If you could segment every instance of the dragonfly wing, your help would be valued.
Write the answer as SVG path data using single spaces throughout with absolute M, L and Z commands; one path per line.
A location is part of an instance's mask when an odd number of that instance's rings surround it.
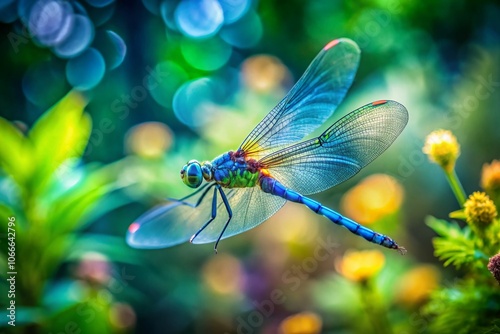
M 129 226 L 127 237 L 127 243 L 136 248 L 144 248 L 155 249 L 173 246 L 182 243 L 186 241 L 210 218 L 211 212 L 213 194 L 213 187 L 205 187 L 204 190 L 189 198 L 187 202 L 176 201 L 157 206 L 139 217 L 136 221 Z M 201 199 L 201 201 L 197 207 L 189 206 L 194 204 Z
M 189 199 L 189 205 L 182 202 L 174 202 L 154 208 L 137 219 L 129 228 L 127 239 L 128 244 L 137 248 L 146 248 L 153 249 L 173 246 L 189 240 L 211 217 L 212 209 L 213 187 L 208 187 L 203 191 Z M 258 225 L 271 216 L 284 205 L 285 199 L 265 193 L 257 187 L 253 188 L 242 188 L 224 189 L 233 213 L 232 219 L 223 236 L 225 238 L 241 233 Z M 219 236 L 228 217 L 226 208 L 217 190 L 217 217 L 194 239 L 193 243 L 206 243 L 216 241 Z M 203 196 L 204 196 L 197 207 L 190 206 L 199 200 Z
M 274 108 L 265 117 L 252 131 L 243 142 L 240 147 L 249 157 L 259 159 L 281 148 L 301 140 L 326 121 L 332 114 L 341 102 L 352 83 L 359 64 L 360 51 L 356 43 L 348 39 L 337 39 L 325 46 L 312 62 L 304 74 L 280 103 Z
M 310 194 L 323 191 L 349 179 L 386 150 L 400 134 L 408 122 L 408 113 L 405 107 L 394 101 L 377 101 L 362 107 L 348 114 L 335 123 L 320 136 L 294 145 L 271 154 L 260 160 L 264 168 L 268 169 L 271 174 L 284 185 L 302 194 Z
M 280 197 L 265 193 L 258 187 L 242 188 L 224 189 L 224 190 L 232 211 L 232 218 L 223 236 L 223 239 L 246 231 L 255 227 L 272 216 L 285 204 L 286 200 Z M 229 217 L 225 206 L 219 196 L 216 219 L 194 239 L 193 243 L 207 243 L 216 241 Z

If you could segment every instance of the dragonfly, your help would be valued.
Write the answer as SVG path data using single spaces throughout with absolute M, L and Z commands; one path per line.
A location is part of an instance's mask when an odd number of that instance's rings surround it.
M 283 99 L 264 117 L 243 141 L 237 150 L 224 153 L 210 161 L 190 160 L 180 171 L 181 180 L 188 186 L 197 190 L 184 198 L 167 202 L 146 212 L 130 225 L 127 234 L 127 242 L 131 247 L 151 249 L 170 247 L 187 241 L 198 244 L 215 242 L 214 247 L 215 253 L 221 240 L 254 228 L 275 214 L 288 201 L 301 204 L 370 242 L 405 253 L 405 248 L 400 246 L 391 238 L 367 228 L 306 196 L 326 190 L 351 178 L 388 148 L 403 130 L 408 121 L 408 113 L 405 107 L 397 102 L 389 100 L 380 100 L 367 104 L 339 119 L 318 136 L 310 139 L 304 139 L 325 122 L 334 112 L 343 99 L 352 83 L 359 64 L 360 50 L 355 42 L 345 37 L 329 42 L 313 60 L 302 76 Z

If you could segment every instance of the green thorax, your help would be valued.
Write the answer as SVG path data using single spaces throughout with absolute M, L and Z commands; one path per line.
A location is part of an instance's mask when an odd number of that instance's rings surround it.
M 252 161 L 248 161 L 242 156 L 236 156 L 232 151 L 227 153 L 223 154 L 212 161 L 213 171 L 213 180 L 225 187 L 232 188 L 236 188 L 253 187 L 257 185 L 259 174 L 259 169 L 252 165 Z

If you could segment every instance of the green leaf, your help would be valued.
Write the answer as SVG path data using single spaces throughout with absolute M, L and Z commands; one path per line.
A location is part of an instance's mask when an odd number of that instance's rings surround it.
M 465 213 L 463 209 L 455 211 L 454 211 L 449 214 L 449 217 L 453 219 L 459 219 L 465 221 L 466 219 Z
M 435 250 L 434 255 L 444 262 L 444 266 L 447 266 L 451 264 L 459 268 L 461 265 L 471 263 L 485 256 L 484 254 L 475 248 L 475 243 L 468 228 L 461 229 L 459 225 L 455 222 L 449 222 L 432 217 L 427 217 L 426 224 L 434 230 L 441 237 L 434 238 L 433 242 Z
M 91 118 L 83 112 L 86 102 L 82 96 L 75 92 L 70 92 L 62 99 L 42 116 L 34 125 L 29 134 L 34 150 L 34 159 L 36 167 L 36 171 L 33 180 L 33 188 L 43 188 L 50 179 L 54 171 L 67 159 L 81 156 L 88 141 L 91 130 Z
M 0 117 L 0 131 L 1 135 L 0 140 L 0 168 L 20 185 L 24 185 L 31 175 L 33 171 L 34 165 L 31 160 L 33 148 L 30 143 L 20 130 L 11 123 L 5 119 Z
M 94 298 L 89 298 L 76 304 L 74 304 L 51 315 L 51 317 L 44 322 L 44 333 L 94 333 L 98 334 L 113 333 L 113 329 L 109 321 L 109 313 L 111 308 L 110 301 L 96 297 Z M 105 295 L 104 291 L 101 295 Z
M 70 232 L 81 227 L 87 222 L 90 214 L 102 197 L 115 188 L 111 178 L 102 168 L 91 172 L 87 172 L 83 178 L 75 185 L 58 196 L 50 205 L 47 217 L 47 223 L 53 232 L 58 233 Z

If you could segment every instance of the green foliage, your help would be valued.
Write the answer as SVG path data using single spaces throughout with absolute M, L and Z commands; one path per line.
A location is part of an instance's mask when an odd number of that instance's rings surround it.
M 89 116 L 83 113 L 83 109 L 86 104 L 83 97 L 76 93 L 70 93 L 41 117 L 32 128 L 29 134 L 29 138 L 32 144 L 33 150 L 33 160 L 30 162 L 37 166 L 32 179 L 33 183 L 32 186 L 36 189 L 42 188 L 46 183 L 50 181 L 50 177 L 61 164 L 70 158 L 78 158 L 82 155 L 91 131 L 91 121 Z
M 11 176 L 18 184 L 25 184 L 33 172 L 34 165 L 30 163 L 30 159 L 33 148 L 30 142 L 26 140 L 26 139 L 20 130 L 8 121 L 0 117 L 0 132 L 2 135 L 0 149 L 0 166 L 4 172 Z
M 476 282 L 472 278 L 465 281 L 457 280 L 457 282 L 449 287 L 435 291 L 431 296 L 431 302 L 424 308 L 424 312 L 436 315 L 430 329 L 432 333 L 452 333 L 461 334 L 485 332 L 489 332 L 485 329 L 494 325 L 497 320 L 497 315 L 500 310 L 500 292 L 496 286 L 491 286 Z
M 75 314 L 75 309 L 94 303 L 88 294 L 96 293 L 103 288 L 93 283 L 90 290 L 81 288 L 75 293 L 73 284 L 54 279 L 54 275 L 64 262 L 80 261 L 89 251 L 110 251 L 110 256 L 133 262 L 133 255 L 127 252 L 123 240 L 117 241 L 111 236 L 104 240 L 96 235 L 93 239 L 79 237 L 81 229 L 98 217 L 128 202 L 122 199 L 114 199 L 117 187 L 115 181 L 117 166 L 81 165 L 79 161 L 83 153 L 91 132 L 91 119 L 84 112 L 86 103 L 83 97 L 76 92 L 72 92 L 43 114 L 26 136 L 7 120 L 0 118 L 0 130 L 2 137 L 0 148 L 0 184 L 12 190 L 10 196 L 0 197 L 0 212 L 3 217 L 16 217 L 16 263 L 13 271 L 17 271 L 16 282 L 16 299 L 19 325 L 36 322 L 26 327 L 26 332 L 35 332 L 41 329 L 61 328 L 62 332 Z M 84 322 L 77 324 L 79 329 L 100 328 L 100 332 L 111 332 L 107 312 L 93 312 L 95 319 L 90 326 Z M 7 264 L 7 246 L 0 249 L 0 263 Z M 99 310 L 110 309 L 112 298 L 99 304 Z M 6 223 L 2 225 L 2 232 L 7 232 Z M 79 294 L 80 298 L 68 298 Z M 1 280 L 5 282 L 5 271 Z M 65 307 L 53 307 L 60 304 Z
M 451 333 L 455 334 L 478 333 L 498 333 L 499 326 L 498 317 L 500 310 L 500 289 L 488 267 L 489 260 L 499 251 L 500 223 L 498 218 L 481 225 L 475 225 L 467 215 L 467 210 L 460 210 L 450 213 L 450 218 L 465 220 L 470 224 L 462 228 L 455 222 L 450 222 L 432 217 L 427 217 L 426 224 L 439 235 L 433 240 L 435 256 L 444 262 L 444 266 L 453 265 L 464 270 L 464 278 L 456 279 L 453 283 L 434 291 L 431 295 L 430 300 L 423 310 L 425 315 L 433 316 L 433 320 L 430 324 L 430 333 Z M 475 212 L 485 211 L 485 202 L 477 202 L 470 196 L 464 207 L 472 206 Z M 460 183 L 457 176 L 453 173 L 453 180 L 449 180 L 451 185 Z M 458 199 L 465 197 L 454 192 Z M 493 211 L 493 207 L 487 210 Z
M 481 251 L 476 249 L 474 240 L 471 232 L 468 227 L 461 228 L 456 222 L 449 222 L 432 217 L 427 217 L 426 224 L 434 230 L 440 237 L 434 238 L 433 242 L 435 250 L 434 254 L 442 261 L 444 261 L 444 266 L 447 266 L 451 264 L 458 268 L 466 264 L 471 264 L 478 260 L 488 259 Z

